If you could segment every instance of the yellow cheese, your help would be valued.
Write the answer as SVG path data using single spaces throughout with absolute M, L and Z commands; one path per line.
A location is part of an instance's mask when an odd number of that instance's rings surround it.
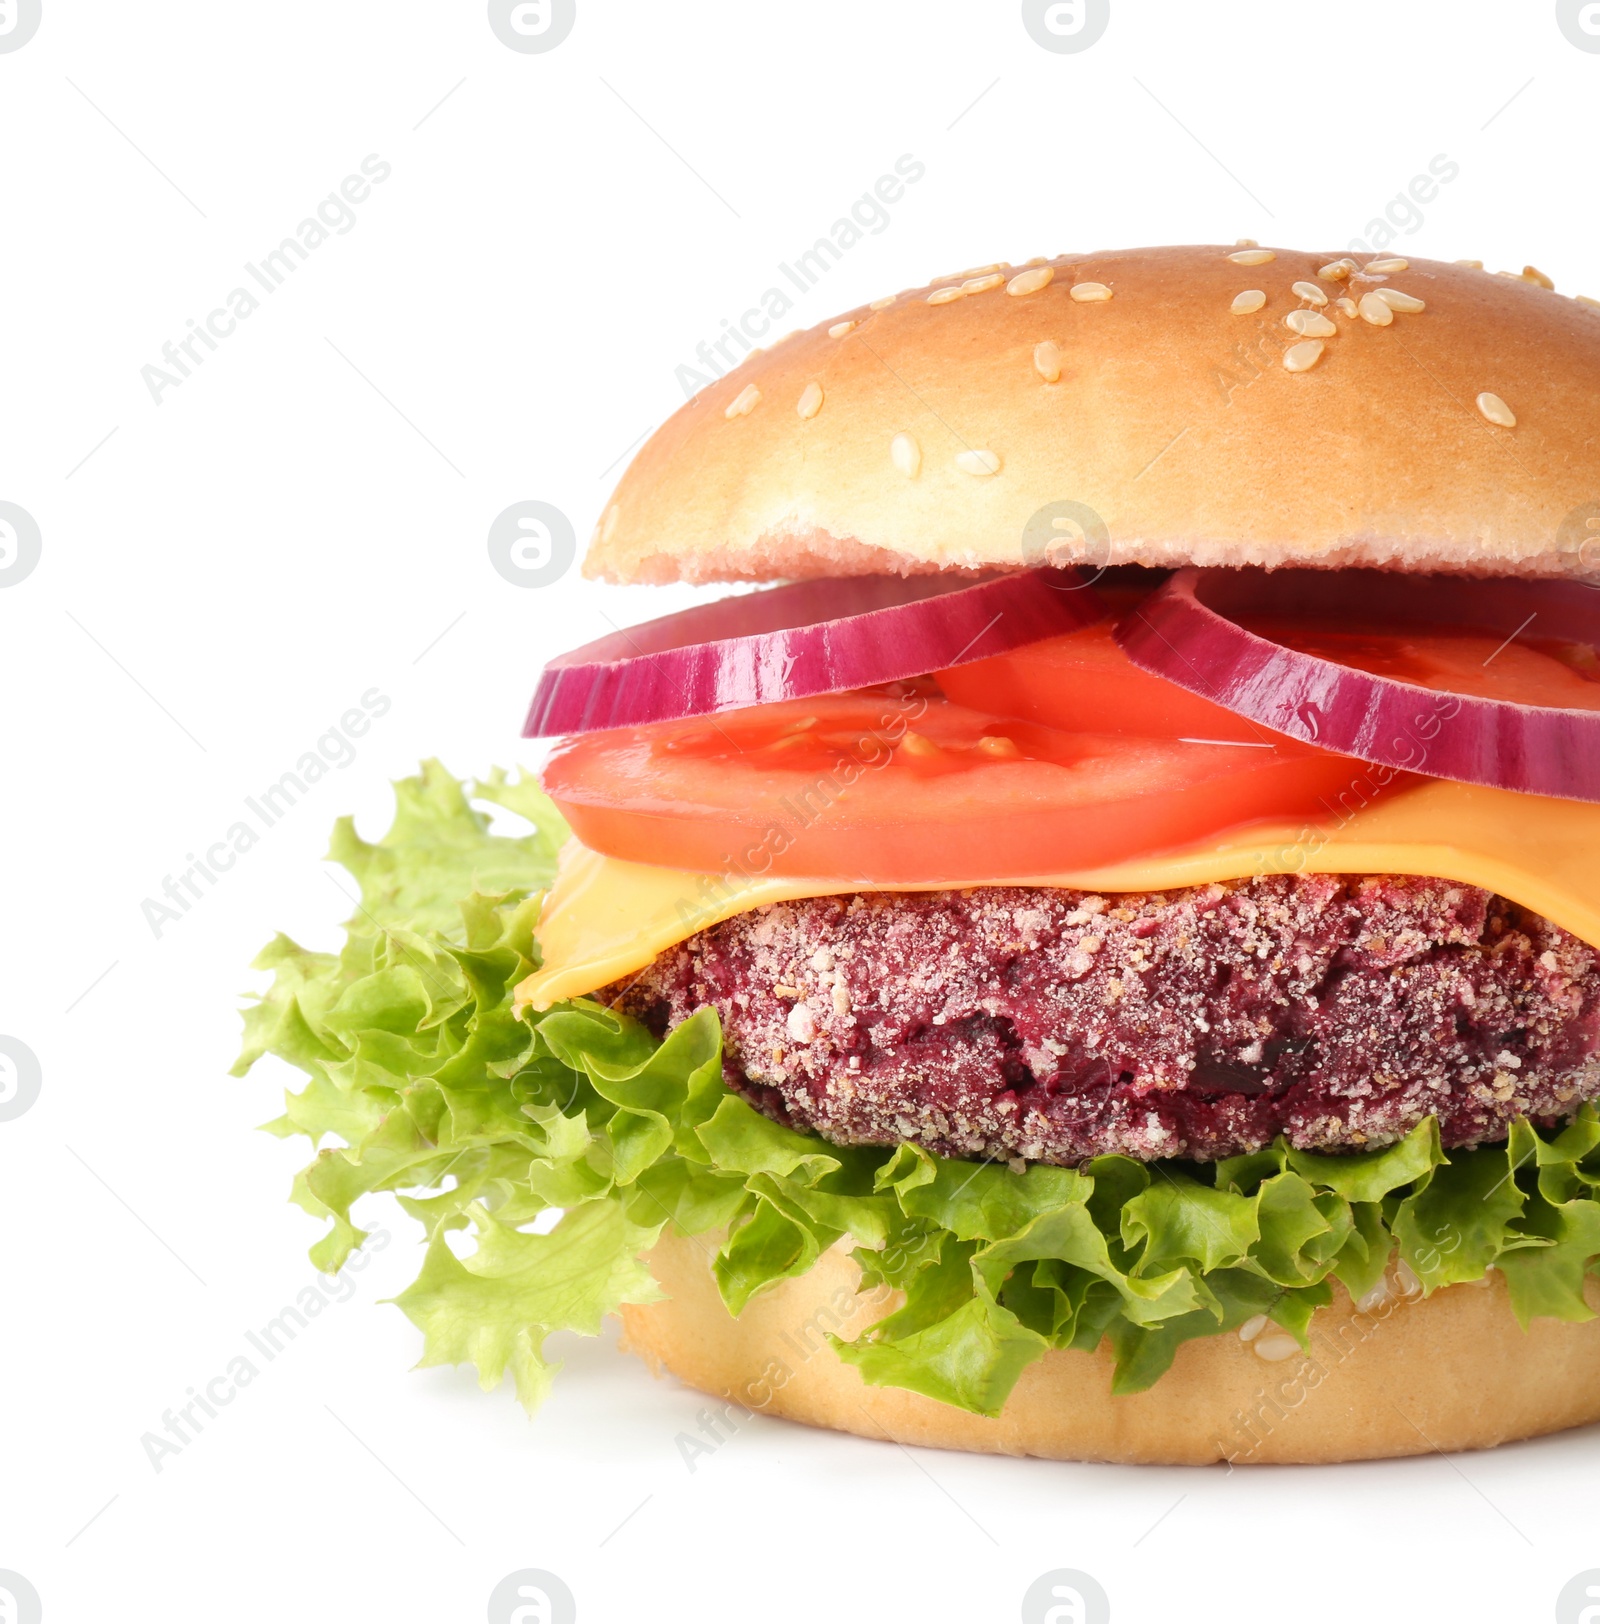
M 982 884 L 1031 885 L 1108 892 L 1154 891 L 1276 873 L 1395 873 L 1439 878 L 1486 888 L 1543 915 L 1593 946 L 1600 947 L 1600 806 L 1432 780 L 1319 825 L 1257 823 L 1193 847 L 1107 868 L 1005 880 L 961 879 L 960 889 Z M 874 886 L 835 879 L 723 877 L 605 858 L 573 841 L 564 849 L 557 879 L 546 899 L 538 934 L 544 965 L 516 989 L 517 1005 L 542 1009 L 637 973 L 665 949 L 727 917 L 773 902 L 869 890 L 922 890 L 943 888 L 932 884 Z

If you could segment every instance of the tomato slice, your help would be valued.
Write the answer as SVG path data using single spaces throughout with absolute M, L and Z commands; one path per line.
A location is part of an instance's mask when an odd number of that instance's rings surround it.
M 1113 622 L 1107 621 L 1020 647 L 1010 652 L 937 673 L 938 686 L 953 702 L 976 709 L 1036 721 L 1055 728 L 1167 738 L 1275 744 L 1282 736 L 1134 665 L 1113 639 Z
M 1352 627 L 1299 618 L 1254 616 L 1238 622 L 1248 630 L 1278 644 L 1346 666 L 1437 691 L 1473 695 L 1517 704 L 1600 711 L 1600 661 L 1587 645 L 1501 635 L 1474 628 L 1447 631 L 1419 630 L 1413 627 Z
M 1252 745 L 1197 744 L 1133 734 L 1069 733 L 960 706 L 929 692 L 927 683 L 907 691 L 871 690 L 766 705 L 722 715 L 577 736 L 556 748 L 542 778 L 582 843 L 605 854 L 650 864 L 729 874 L 845 878 L 864 883 L 951 885 L 1089 869 L 1176 847 L 1255 819 L 1312 815 L 1370 771 L 1361 764 L 1284 739 Z

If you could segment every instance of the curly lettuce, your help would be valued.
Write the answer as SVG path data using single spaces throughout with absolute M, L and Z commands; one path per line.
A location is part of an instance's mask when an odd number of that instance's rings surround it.
M 722 1232 L 714 1275 L 732 1313 L 850 1236 L 866 1287 L 892 1287 L 901 1305 L 856 1341 L 833 1344 L 869 1383 L 904 1387 L 983 1415 L 997 1415 L 1021 1372 L 1049 1348 L 1112 1349 L 1118 1393 L 1158 1382 L 1183 1341 L 1226 1333 L 1263 1314 L 1308 1346 L 1308 1325 L 1338 1280 L 1359 1300 L 1401 1259 L 1429 1292 L 1501 1269 L 1518 1319 L 1589 1320 L 1584 1283 L 1600 1251 L 1600 1122 L 1591 1108 L 1555 1134 L 1518 1122 L 1506 1144 L 1444 1154 L 1431 1119 L 1399 1143 L 1360 1155 L 1319 1156 L 1278 1145 L 1211 1165 L 1099 1157 L 1076 1169 L 956 1161 L 913 1146 L 840 1148 L 769 1122 L 724 1085 L 717 1018 L 703 1010 L 660 1039 L 591 999 L 515 1018 L 511 992 L 539 964 L 538 909 L 567 830 L 534 783 L 500 774 L 464 785 L 434 761 L 397 786 L 394 826 L 373 844 L 342 819 L 329 851 L 362 890 L 339 954 L 310 952 L 280 934 L 255 961 L 272 982 L 247 1013 L 237 1076 L 271 1053 L 306 1076 L 268 1131 L 310 1138 L 316 1155 L 294 1182 L 293 1200 L 329 1227 L 310 1253 L 319 1269 L 337 1271 L 366 1237 L 353 1211 L 365 1196 L 390 1195 L 420 1224 L 426 1246 L 418 1279 L 395 1301 L 424 1335 L 423 1365 L 472 1363 L 489 1390 L 511 1372 L 519 1399 L 533 1412 L 558 1368 L 544 1350 L 554 1330 L 593 1335 L 619 1306 L 659 1300 L 647 1255 L 667 1225 L 683 1236 Z M 532 834 L 495 835 L 479 801 L 525 817 Z

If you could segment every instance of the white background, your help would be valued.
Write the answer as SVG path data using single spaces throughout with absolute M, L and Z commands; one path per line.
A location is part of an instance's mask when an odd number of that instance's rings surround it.
M 51 1620 L 476 1620 L 509 1570 L 546 1567 L 572 1586 L 581 1619 L 1016 1619 L 1023 1590 L 1045 1568 L 1082 1567 L 1106 1586 L 1115 1619 L 1549 1618 L 1561 1585 L 1600 1560 L 1593 1431 L 1470 1457 L 1321 1469 L 1169 1470 L 1083 1467 L 905 1451 L 759 1419 L 689 1473 L 674 1443 L 702 1402 L 601 1343 L 574 1343 L 552 1401 L 531 1425 L 507 1393 L 480 1395 L 468 1371 L 409 1374 L 419 1335 L 379 1298 L 401 1288 L 420 1258 L 406 1219 L 379 1211 L 394 1240 L 357 1285 L 158 1475 L 139 1441 L 313 1278 L 304 1254 L 319 1228 L 284 1201 L 303 1147 L 257 1134 L 289 1072 L 228 1080 L 248 960 L 276 927 L 328 947 L 347 908 L 318 859 L 336 814 L 382 830 L 391 780 L 433 753 L 464 774 L 538 759 L 517 731 L 540 662 L 563 647 L 684 602 L 684 593 L 507 584 L 488 563 L 487 526 L 513 501 L 553 502 L 586 537 L 633 442 L 683 400 L 673 374 L 906 152 L 928 173 L 794 311 L 793 326 L 973 263 L 1147 243 L 1257 239 L 1341 252 L 1440 153 L 1461 166 L 1401 251 L 1546 270 L 1564 291 L 1600 291 L 1594 211 L 1600 60 L 1563 39 L 1550 4 L 1473 0 L 1327 12 L 1260 1 L 1115 0 L 1106 36 L 1082 55 L 1044 52 L 1007 2 L 687 4 L 581 0 L 571 37 L 548 55 L 512 52 L 488 28 L 482 4 L 46 0 L 38 36 L 0 61 L 0 499 L 25 506 L 44 534 L 40 567 L 0 596 L 0 1027 L 41 1057 L 43 1097 L 0 1131 L 0 1565 L 30 1578 Z M 140 907 L 371 687 L 393 700 L 388 716 L 182 920 L 155 937 Z M 372 153 L 393 167 L 339 234 L 157 406 L 140 374 Z

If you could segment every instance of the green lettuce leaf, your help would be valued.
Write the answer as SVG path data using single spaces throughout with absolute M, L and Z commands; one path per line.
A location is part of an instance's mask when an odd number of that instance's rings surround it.
M 530 1413 L 546 1395 L 555 1368 L 543 1349 L 555 1330 L 595 1335 L 608 1313 L 660 1297 L 645 1256 L 666 1227 L 686 1236 L 722 1231 L 713 1270 L 730 1312 L 847 1242 L 869 1288 L 890 1287 L 898 1306 L 854 1341 L 830 1340 L 869 1383 L 907 1388 L 984 1415 L 997 1415 L 1022 1372 L 1049 1349 L 1112 1349 L 1118 1393 L 1156 1383 L 1186 1340 L 1229 1333 L 1261 1314 L 1301 1339 L 1337 1281 L 1360 1300 L 1400 1258 L 1428 1292 L 1502 1271 L 1518 1318 L 1590 1319 L 1584 1287 L 1600 1255 L 1600 1118 L 1591 1107 L 1553 1134 L 1518 1122 L 1505 1145 L 1445 1153 L 1431 1119 L 1396 1144 L 1357 1155 L 1318 1155 L 1279 1144 L 1210 1165 L 1097 1157 L 1077 1169 L 956 1161 L 913 1147 L 839 1147 L 771 1122 L 726 1088 L 716 1016 L 704 1010 L 660 1039 L 588 998 L 518 1018 L 512 990 L 538 963 L 538 910 L 567 830 L 534 783 L 501 775 L 463 784 L 434 761 L 397 786 L 394 825 L 375 843 L 341 820 L 330 850 L 361 890 L 338 954 L 311 951 L 280 935 L 255 960 L 271 983 L 247 1010 L 236 1076 L 271 1055 L 302 1075 L 269 1132 L 308 1138 L 314 1157 L 294 1181 L 293 1200 L 329 1227 L 311 1251 L 319 1268 L 337 1270 L 365 1239 L 358 1209 L 388 1195 L 419 1223 L 426 1246 L 419 1279 L 395 1300 L 423 1334 L 423 1365 L 473 1363 L 487 1388 L 509 1373 Z M 531 834 L 495 835 L 478 801 L 526 818 Z
M 473 1362 L 486 1391 L 498 1385 L 508 1367 L 513 1373 L 518 1396 L 530 1411 L 542 1401 L 557 1368 L 543 1357 L 544 1339 L 556 1328 L 597 1336 L 604 1316 L 623 1303 L 645 1303 L 662 1298 L 639 1254 L 655 1242 L 661 1227 L 640 1228 L 629 1223 L 620 1204 L 594 1201 L 567 1211 L 549 1233 L 526 1233 L 505 1224 L 480 1207 L 470 1208 L 477 1235 L 476 1251 L 458 1261 L 440 1231 L 431 1239 L 420 1278 L 395 1301 L 425 1334 L 423 1366 Z

